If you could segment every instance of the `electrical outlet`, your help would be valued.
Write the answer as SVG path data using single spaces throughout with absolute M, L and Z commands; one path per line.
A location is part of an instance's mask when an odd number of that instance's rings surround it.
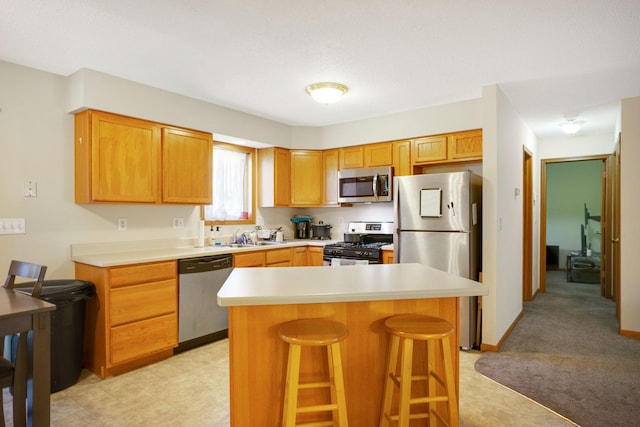
M 118 218 L 118 231 L 126 231 L 128 226 L 127 222 L 127 218 Z
M 338 220 L 339 225 L 344 225 L 345 219 L 344 221 L 344 217 L 339 217 Z
M 23 185 L 23 193 L 24 197 L 37 197 L 37 182 L 33 180 L 27 180 Z
M 184 218 L 180 217 L 176 217 L 174 218 L 173 219 L 173 229 L 180 229 L 184 228 Z
M 5 218 L 0 220 L 0 234 L 8 235 L 9 234 L 26 234 L 25 218 Z

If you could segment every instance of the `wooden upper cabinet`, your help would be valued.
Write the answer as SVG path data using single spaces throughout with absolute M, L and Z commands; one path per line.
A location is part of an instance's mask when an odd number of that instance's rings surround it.
M 364 166 L 367 167 L 393 166 L 393 145 L 389 142 L 384 142 L 382 143 L 368 144 L 364 146 Z
M 449 146 L 450 158 L 453 160 L 461 160 L 482 159 L 482 130 L 476 130 L 456 133 L 449 136 Z
M 291 150 L 291 206 L 320 206 L 323 201 L 323 178 L 324 180 L 322 151 L 312 150 Z
M 87 110 L 75 116 L 75 203 L 113 202 L 118 203 L 156 203 L 160 201 L 160 128 L 152 123 L 136 119 L 105 113 Z
M 162 135 L 163 183 L 163 202 L 174 203 L 203 204 L 211 204 L 212 200 L 212 138 L 210 134 L 173 128 L 163 128 Z
M 322 154 L 323 165 L 324 181 L 323 200 L 322 204 L 328 206 L 338 205 L 338 185 L 339 151 L 338 149 L 324 150 Z
M 258 187 L 258 203 L 259 207 L 279 207 L 288 206 L 290 202 L 290 153 L 287 149 L 276 147 L 271 147 L 258 150 L 258 174 L 259 178 Z
M 364 147 L 360 145 L 361 146 L 352 146 L 348 147 L 340 148 L 340 169 L 357 168 L 361 168 L 365 166 L 364 159 Z
M 74 144 L 75 164 L 75 203 L 183 203 L 194 204 L 211 203 L 211 134 L 168 127 L 157 123 L 99 111 L 87 110 L 75 115 L 75 140 Z
M 411 150 L 413 158 L 413 163 L 416 164 L 427 163 L 447 160 L 447 139 L 446 134 L 442 136 L 435 136 L 413 139 Z
M 473 161 L 482 160 L 482 129 L 473 130 L 413 139 L 411 148 L 412 164 L 417 165 L 436 163 L 443 163 Z
M 393 159 L 394 175 L 397 176 L 412 175 L 411 156 L 411 140 L 402 140 L 400 141 L 395 141 L 392 143 L 393 153 Z

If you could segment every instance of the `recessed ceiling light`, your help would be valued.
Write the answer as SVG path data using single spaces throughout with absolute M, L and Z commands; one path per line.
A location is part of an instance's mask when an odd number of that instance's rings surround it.
M 341 98 L 348 90 L 347 86 L 339 83 L 329 82 L 321 82 L 312 84 L 306 87 L 307 93 L 317 102 L 324 104 L 328 104 L 333 103 L 341 99 Z
M 570 120 L 560 125 L 562 129 L 566 134 L 571 135 L 572 135 L 578 132 L 584 122 L 582 121 Z

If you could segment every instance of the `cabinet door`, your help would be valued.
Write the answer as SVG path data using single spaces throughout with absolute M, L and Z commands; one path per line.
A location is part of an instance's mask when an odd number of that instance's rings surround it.
M 99 112 L 91 112 L 91 197 L 92 201 L 107 202 L 155 203 L 160 201 L 160 128 L 152 123 L 136 119 Z
M 234 254 L 233 257 L 234 267 L 265 267 L 265 251 L 253 251 L 251 252 Z
M 323 201 L 323 205 L 331 206 L 338 205 L 338 178 L 339 156 L 339 149 L 334 149 L 332 150 L 325 150 L 323 153 L 323 164 L 324 182 Z
M 402 141 L 393 141 L 393 157 L 394 175 L 399 176 L 412 175 L 411 158 L 411 140 L 404 140 Z
M 259 178 L 258 189 L 258 203 L 260 207 L 269 207 L 288 206 L 290 202 L 290 155 L 289 150 L 277 147 L 272 147 L 258 150 L 258 174 Z
M 456 133 L 449 136 L 449 158 L 452 160 L 473 160 L 482 158 L 482 129 L 471 131 Z
M 308 264 L 310 266 L 322 266 L 323 264 L 323 248 L 321 247 L 309 247 L 309 252 L 308 257 L 309 255 Z
M 393 145 L 389 142 L 385 142 L 383 143 L 369 144 L 364 146 L 365 167 L 369 167 L 392 166 L 393 160 L 392 154 L 393 150 Z
M 285 248 L 281 249 L 265 250 L 265 262 L 267 267 L 274 267 L 291 266 L 291 262 L 292 256 L 291 248 Z
M 393 264 L 394 262 L 394 252 L 391 250 L 383 250 L 382 258 L 383 264 Z
M 322 151 L 300 150 L 291 150 L 291 205 L 296 206 L 320 206 L 323 200 L 322 193 L 324 187 L 323 182 L 323 174 Z
M 443 161 L 447 160 L 447 139 L 446 134 L 442 136 L 437 136 L 420 138 L 412 140 L 412 145 L 411 152 L 413 160 L 412 164 L 420 164 Z
M 110 361 L 112 365 L 132 360 L 154 353 L 164 350 L 170 349 L 177 346 L 178 342 L 177 313 L 165 315 L 126 324 L 112 328 L 111 333 Z
M 340 149 L 340 169 L 355 168 L 359 168 L 364 167 L 364 150 L 363 146 L 351 146 L 349 147 L 345 147 Z
M 163 196 L 162 201 L 167 203 L 210 204 L 212 200 L 212 135 L 207 133 L 170 128 L 163 128 L 162 135 L 163 183 Z
M 292 247 L 293 257 L 293 266 L 307 266 L 308 264 L 308 247 L 294 247 L 293 249 Z

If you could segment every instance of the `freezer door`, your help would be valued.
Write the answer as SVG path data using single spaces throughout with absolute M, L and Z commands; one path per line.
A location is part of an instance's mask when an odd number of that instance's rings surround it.
M 414 262 L 426 264 L 434 268 L 452 273 L 465 278 L 470 278 L 470 256 L 471 252 L 470 233 L 456 232 L 425 232 L 399 231 L 396 238 L 394 255 L 396 263 L 410 263 Z
M 470 231 L 472 222 L 471 195 L 471 172 L 457 172 L 455 173 L 429 174 L 395 177 L 394 211 L 396 228 L 403 230 L 456 231 Z

